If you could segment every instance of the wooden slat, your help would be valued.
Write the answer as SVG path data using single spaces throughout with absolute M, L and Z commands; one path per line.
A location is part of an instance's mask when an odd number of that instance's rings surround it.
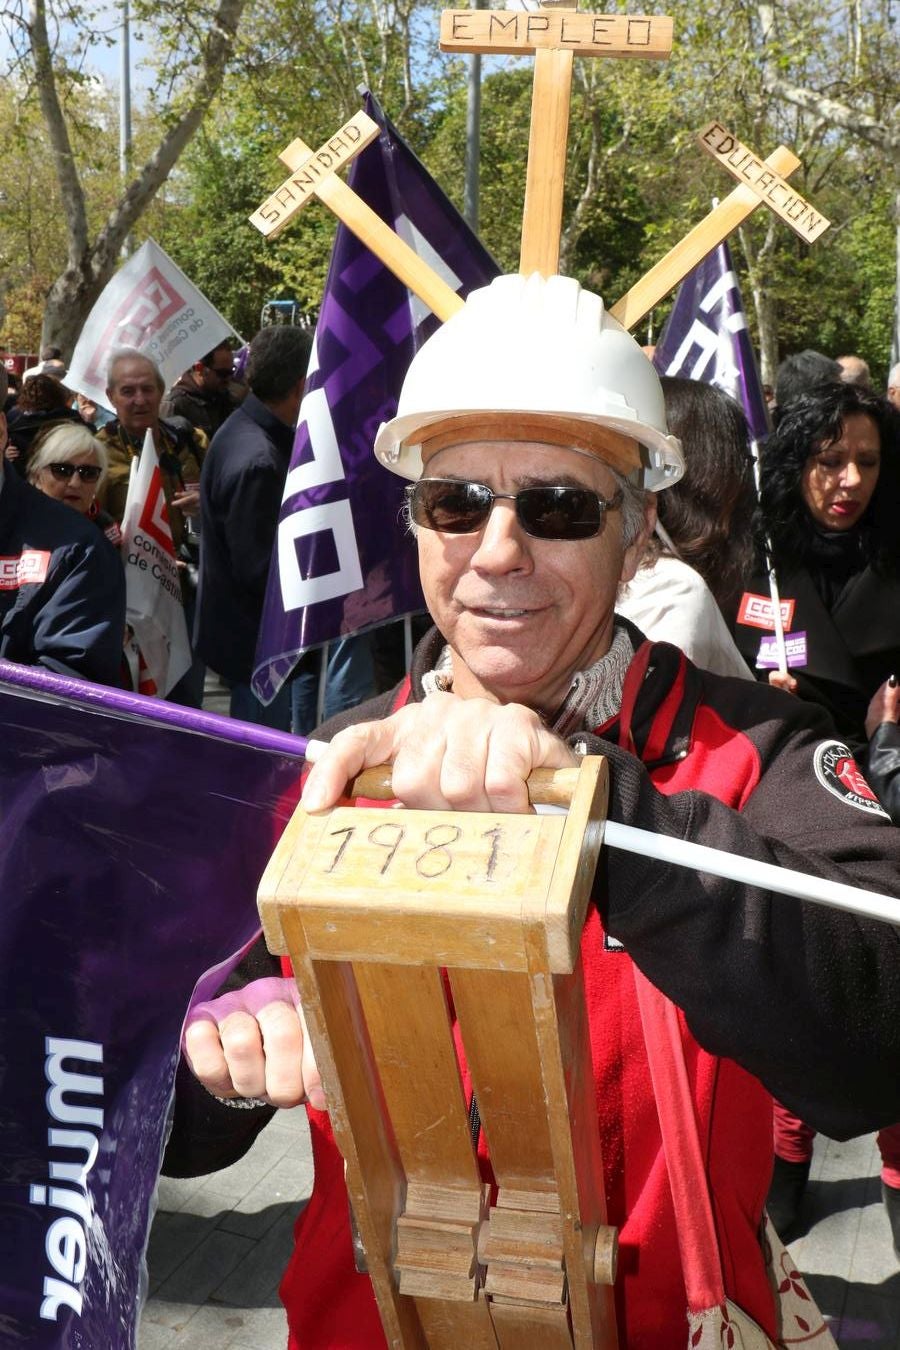
M 365 1249 L 368 1269 L 388 1343 L 409 1350 L 426 1350 L 427 1344 L 412 1301 L 400 1297 L 393 1269 L 394 1231 L 405 1200 L 405 1179 L 390 1126 L 384 1114 L 378 1070 L 373 1056 L 352 969 L 348 963 L 314 962 L 309 958 L 299 910 L 283 911 L 281 920 L 325 1092 L 336 1143 L 344 1158 L 347 1188 L 359 1232 Z
M 527 171 L 520 255 L 520 272 L 526 275 L 536 271 L 545 276 L 554 275 L 558 270 L 573 59 L 572 52 L 542 48 L 535 53 L 535 62 Z
M 806 201 L 767 163 L 763 162 L 720 123 L 713 121 L 698 133 L 697 138 L 703 149 L 715 158 L 722 167 L 757 196 L 758 200 L 774 212 L 806 243 L 812 243 L 828 229 L 830 222 Z
M 465 9 L 442 11 L 440 25 L 440 50 L 471 53 L 523 55 L 547 48 L 571 51 L 574 55 L 645 59 L 664 59 L 671 54 L 673 23 L 670 17 L 657 15 L 603 15 L 576 11 L 573 6 L 556 6 L 535 11 Z
M 711 252 L 760 206 L 760 198 L 747 187 L 737 187 L 722 201 L 610 308 L 610 313 L 630 331 L 695 268 Z M 765 163 L 786 177 L 799 166 L 800 160 L 786 146 L 780 146 L 766 159 Z

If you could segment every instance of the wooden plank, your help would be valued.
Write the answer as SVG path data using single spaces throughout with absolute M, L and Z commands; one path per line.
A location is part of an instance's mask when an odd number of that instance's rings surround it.
M 445 51 L 521 55 L 546 48 L 567 50 L 576 55 L 645 59 L 664 59 L 672 53 L 673 21 L 667 16 L 607 15 L 584 13 L 558 7 L 528 12 L 505 10 L 443 10 L 440 23 L 440 48 Z
M 544 1192 L 557 1206 L 554 1161 L 538 1057 L 539 1050 L 531 1007 L 531 993 L 528 975 L 499 970 L 479 971 L 453 969 L 449 975 L 457 1017 L 498 1187 L 503 1195 L 514 1189 L 526 1194 Z
M 717 121 L 712 121 L 696 135 L 703 149 L 717 160 L 719 164 L 742 184 L 746 186 L 806 243 L 813 243 L 829 226 L 830 222 L 798 194 L 771 165 L 762 161 L 747 147 Z
M 404 284 L 443 321 L 463 307 L 464 301 L 432 268 L 337 175 L 333 174 L 322 182 L 318 194 L 320 199 L 380 260 Z M 301 140 L 295 139 L 279 157 L 289 166 L 307 149 Z
M 433 269 L 336 174 L 334 170 L 377 137 L 380 129 L 361 111 L 317 153 L 298 137 L 279 156 L 292 174 L 249 219 L 268 238 L 275 237 L 311 196 L 316 196 L 377 256 L 387 268 L 443 321 L 462 308 L 464 301 Z M 344 145 L 340 139 L 346 127 L 367 127 L 352 150 L 339 157 L 332 144 Z
M 381 1084 L 408 1186 L 424 1184 L 474 1195 L 474 1223 L 478 1220 L 481 1185 L 468 1127 L 467 1112 L 452 1035 L 452 1024 L 441 974 L 435 965 L 403 966 L 361 961 L 354 969 L 373 1053 L 380 1066 Z M 416 1209 L 417 1214 L 435 1209 L 437 1201 L 424 1196 Z
M 758 208 L 761 199 L 747 187 L 743 186 L 735 189 L 657 263 L 627 292 L 611 307 L 610 313 L 630 331 L 695 268 L 715 248 Z M 798 167 L 801 161 L 786 146 L 779 146 L 764 162 L 782 175 L 788 175 Z
M 526 275 L 537 272 L 546 277 L 558 273 L 573 59 L 572 51 L 542 48 L 536 52 L 534 74 L 529 143 L 520 253 L 520 272 Z
M 285 907 L 296 905 L 304 911 L 304 936 L 313 958 L 339 960 L 372 959 L 407 965 L 421 964 L 423 951 L 439 964 L 482 968 L 496 964 L 524 970 L 526 964 L 521 921 L 523 898 L 537 887 L 542 895 L 549 885 L 565 823 L 563 817 L 480 813 L 429 812 L 339 808 L 325 816 L 309 816 L 298 810 L 262 881 L 259 901 L 268 940 L 278 952 L 285 948 L 280 927 Z
M 309 151 L 300 163 L 292 166 L 291 174 L 248 219 L 266 238 L 274 238 L 311 197 L 319 195 L 320 186 L 342 166 L 380 135 L 380 127 L 361 110 L 350 119 L 316 152 Z
M 501 1350 L 571 1350 L 572 1340 L 566 1309 L 529 1308 L 514 1304 L 506 1304 L 498 1298 L 492 1301 L 491 1310 L 494 1327 Z
M 313 962 L 306 946 L 300 910 L 288 909 L 280 917 L 326 1097 L 336 1143 L 345 1161 L 347 1188 L 357 1227 L 365 1249 L 368 1270 L 388 1344 L 408 1350 L 426 1350 L 426 1341 L 412 1301 L 401 1298 L 393 1267 L 395 1226 L 405 1201 L 405 1178 L 389 1122 L 384 1114 L 378 1069 L 371 1048 L 352 967 L 347 963 Z

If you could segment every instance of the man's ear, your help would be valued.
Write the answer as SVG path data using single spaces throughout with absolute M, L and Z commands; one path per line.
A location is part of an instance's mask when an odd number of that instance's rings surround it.
M 624 551 L 622 568 L 620 576 L 620 584 L 624 584 L 633 578 L 639 566 L 656 523 L 657 513 L 656 494 L 648 492 L 645 496 L 642 527 L 639 533 L 629 546 Z

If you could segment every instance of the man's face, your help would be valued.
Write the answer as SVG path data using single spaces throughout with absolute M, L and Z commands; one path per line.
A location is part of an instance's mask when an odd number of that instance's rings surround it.
M 113 372 L 113 381 L 107 391 L 111 403 L 122 426 L 131 436 L 141 436 L 148 428 L 155 431 L 157 427 L 161 395 L 153 366 L 142 358 L 129 357 L 116 362 Z
M 207 393 L 211 395 L 226 393 L 232 372 L 232 356 L 230 350 L 222 349 L 213 353 L 211 367 L 199 362 L 194 367 L 195 379 L 200 387 Z
M 627 549 L 623 548 L 621 508 L 605 513 L 599 535 L 583 540 L 545 540 L 529 536 L 518 521 L 513 501 L 497 500 L 485 524 L 473 533 L 455 535 L 422 528 L 418 532 L 420 573 L 429 611 L 453 650 L 454 692 L 464 697 L 487 696 L 501 702 L 519 702 L 548 713 L 555 711 L 569 690 L 573 675 L 605 655 L 611 640 L 617 587 L 633 575 L 647 539 L 645 533 Z M 616 494 L 616 482 L 607 466 L 591 455 L 531 442 L 480 442 L 445 448 L 429 458 L 424 476 L 478 481 L 503 494 L 531 486 L 574 486 L 588 489 L 608 499 Z M 646 526 L 652 527 L 653 507 L 648 504 Z
M 900 411 L 900 381 L 896 384 L 890 384 L 887 389 L 887 399 L 892 405 Z

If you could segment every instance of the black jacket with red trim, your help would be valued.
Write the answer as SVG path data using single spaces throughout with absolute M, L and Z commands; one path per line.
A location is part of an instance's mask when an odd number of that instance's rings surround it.
M 737 1060 L 794 1112 L 833 1138 L 848 1137 L 900 1120 L 900 934 L 896 927 L 617 850 L 605 849 L 593 891 L 607 934 L 621 942 L 638 966 L 681 1008 L 698 1043 L 715 1055 Z M 673 646 L 646 643 L 628 671 L 634 708 L 627 728 L 617 718 L 594 734 L 569 738 L 609 757 L 611 772 L 610 819 L 763 861 L 900 897 L 900 837 L 872 796 L 853 790 L 852 762 L 821 709 L 779 691 L 701 671 Z M 326 741 L 344 727 L 385 716 L 400 703 L 423 699 L 422 676 L 433 667 L 444 641 L 434 629 L 415 650 L 408 694 L 402 686 L 332 719 L 315 734 Z M 743 784 L 739 811 L 689 785 L 715 750 L 722 797 L 734 797 L 736 782 Z M 665 796 L 650 782 L 650 771 L 670 794 Z
M 779 570 L 781 604 L 793 604 L 790 630 L 806 634 L 807 651 L 805 664 L 790 670 L 797 681 L 797 697 L 821 705 L 834 721 L 839 735 L 860 753 L 865 745 L 864 723 L 869 701 L 890 673 L 900 674 L 900 580 L 877 575 L 869 566 L 850 577 L 831 609 L 825 605 L 809 568 Z M 756 670 L 755 663 L 762 637 L 771 637 L 771 631 L 738 621 L 734 629 L 735 643 L 760 681 L 767 682 L 769 672 Z M 748 591 L 765 596 L 768 591 L 768 578 L 760 573 L 748 581 Z

